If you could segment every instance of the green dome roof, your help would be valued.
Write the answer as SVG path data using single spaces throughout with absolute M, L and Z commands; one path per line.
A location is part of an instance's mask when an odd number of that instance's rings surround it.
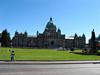
M 51 20 L 47 23 L 46 28 L 47 29 L 55 29 L 56 31 L 56 27 L 53 23 L 52 18 L 49 19 Z
M 61 30 L 58 28 L 57 32 L 60 33 L 61 33 Z

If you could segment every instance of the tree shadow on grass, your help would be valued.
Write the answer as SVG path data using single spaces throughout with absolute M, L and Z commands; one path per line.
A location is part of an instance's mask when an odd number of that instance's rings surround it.
M 90 54 L 86 52 L 82 53 L 84 52 L 70 52 L 70 53 L 82 55 L 95 55 L 100 56 L 100 52 L 92 54 Z
M 70 53 L 82 55 L 88 55 L 86 53 L 78 52 L 70 52 Z

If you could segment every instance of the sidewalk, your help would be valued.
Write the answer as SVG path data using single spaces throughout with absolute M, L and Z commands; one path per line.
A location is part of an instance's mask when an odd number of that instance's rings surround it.
M 0 65 L 5 64 L 20 64 L 23 65 L 21 64 L 26 65 L 39 64 L 100 64 L 100 61 L 0 61 Z

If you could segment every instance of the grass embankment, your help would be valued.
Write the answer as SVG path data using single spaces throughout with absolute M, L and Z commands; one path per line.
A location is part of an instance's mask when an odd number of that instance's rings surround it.
M 35 49 L 21 48 L 2 48 L 1 46 L 0 51 L 0 60 L 10 60 L 10 53 L 12 53 L 8 50 L 14 50 L 15 52 L 15 60 L 100 60 L 100 56 L 94 55 L 83 55 L 79 54 L 71 53 L 68 51 L 61 51 L 57 50 L 43 49 Z M 80 50 L 76 50 L 76 52 L 80 52 Z

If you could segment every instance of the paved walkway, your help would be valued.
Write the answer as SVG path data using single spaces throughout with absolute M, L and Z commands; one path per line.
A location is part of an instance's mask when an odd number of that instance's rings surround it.
M 100 64 L 100 61 L 0 61 L 0 64 L 25 64 L 23 65 L 27 64 L 25 65 L 32 64 Z

